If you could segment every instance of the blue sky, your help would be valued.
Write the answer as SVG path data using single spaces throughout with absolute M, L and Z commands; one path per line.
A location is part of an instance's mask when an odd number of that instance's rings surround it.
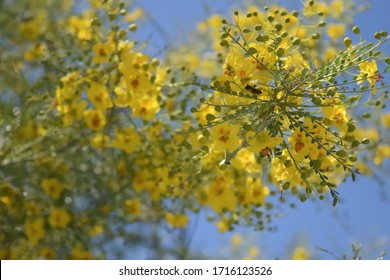
M 252 228 L 243 228 L 236 231 L 247 237 L 251 244 L 259 246 L 261 257 L 272 259 L 277 258 L 286 258 L 294 245 L 306 245 L 313 254 L 319 258 L 332 259 L 333 257 L 316 249 L 318 247 L 324 248 L 340 256 L 346 253 L 348 257 L 352 257 L 351 243 L 361 243 L 363 247 L 363 258 L 372 259 L 378 257 L 382 250 L 386 250 L 389 254 L 384 259 L 390 259 L 390 220 L 388 216 L 390 212 L 390 183 L 386 180 L 381 184 L 372 179 L 360 176 L 355 183 L 348 182 L 341 185 L 339 191 L 342 201 L 337 207 L 332 208 L 329 201 L 312 203 L 308 202 L 303 204 L 296 201 L 298 207 L 292 211 L 287 211 L 285 216 L 277 219 L 275 225 L 277 230 L 273 232 L 254 232 Z M 197 23 L 208 15 L 207 10 L 224 14 L 241 1 L 221 0 L 204 1 L 188 0 L 151 0 L 145 1 L 137 0 L 135 4 L 140 4 L 154 19 L 165 32 L 168 37 L 167 41 L 180 40 L 184 34 L 194 29 Z M 192 248 L 219 257 L 230 257 L 223 255 L 221 250 L 229 244 L 232 234 L 219 234 L 215 226 L 207 221 L 204 214 L 200 216 L 192 244 Z M 355 17 L 355 22 L 361 29 L 363 38 L 367 40 L 374 40 L 373 35 L 375 31 L 390 29 L 389 19 L 390 1 L 380 0 L 373 0 L 371 9 Z M 164 44 L 162 36 L 155 34 L 152 42 Z M 289 3 L 289 6 L 299 5 L 300 1 L 279 1 L 283 3 Z M 385 47 L 390 54 L 388 43 Z M 384 169 L 378 172 L 385 173 Z M 387 74 L 386 80 L 390 79 Z

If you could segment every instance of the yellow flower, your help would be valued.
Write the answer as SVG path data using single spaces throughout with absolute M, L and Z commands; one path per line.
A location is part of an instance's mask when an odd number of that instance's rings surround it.
M 382 121 L 383 125 L 387 128 L 390 128 L 390 113 L 385 113 L 387 114 L 382 115 Z
M 327 29 L 328 36 L 332 39 L 336 39 L 344 35 L 345 33 L 345 25 L 343 24 L 330 24 L 328 28 Z
M 112 147 L 125 151 L 126 153 L 130 153 L 134 151 L 140 144 L 140 138 L 138 134 L 134 129 L 130 128 L 125 128 L 120 130 L 118 129 L 115 130 L 115 137 L 112 143 Z
M 87 106 L 88 104 L 85 100 L 69 102 L 58 102 L 58 99 L 57 102 L 57 110 L 61 113 L 62 117 L 63 125 L 65 126 L 69 126 L 76 120 L 78 120 L 82 118 L 84 110 Z
M 98 110 L 104 111 L 113 106 L 110 95 L 105 85 L 99 83 L 93 82 L 90 85 L 90 87 L 86 89 L 87 95 L 89 99 Z
M 111 55 L 114 51 L 115 50 L 115 46 L 113 42 L 109 41 L 107 42 L 94 45 L 92 49 L 95 54 L 95 55 L 92 60 L 95 63 L 100 64 L 98 63 L 103 63 L 108 61 Z
M 229 180 L 227 180 L 226 175 L 221 175 L 217 177 L 213 183 L 206 189 L 206 194 L 208 198 L 206 203 L 216 212 L 221 214 L 224 210 L 228 210 L 233 211 L 237 208 L 237 198 Z
M 29 39 L 33 41 L 37 40 L 40 35 L 43 34 L 47 26 L 47 16 L 46 12 L 40 12 L 31 19 L 27 21 L 21 22 L 19 26 L 19 29 L 22 36 Z
M 103 233 L 104 229 L 102 225 L 100 224 L 98 224 L 94 226 L 89 230 L 89 233 L 88 231 L 89 236 L 94 237 Z
M 331 47 L 327 47 L 323 54 L 323 60 L 326 62 L 335 58 L 338 54 L 337 50 L 335 48 Z
M 128 22 L 133 22 L 145 16 L 145 13 L 143 9 L 139 8 L 135 8 L 134 10 L 126 14 L 125 19 Z
M 64 188 L 62 184 L 55 178 L 51 178 L 47 179 L 43 179 L 41 182 L 41 186 L 45 193 L 49 195 L 51 198 L 55 200 L 59 198 Z
M 115 105 L 119 107 L 127 107 L 131 105 L 132 104 L 132 100 L 131 95 L 128 91 L 128 90 L 122 87 L 119 86 L 114 89 L 114 92 L 116 96 L 116 97 L 114 100 Z
M 222 218 L 221 220 L 216 223 L 219 233 L 223 233 L 229 230 L 230 228 L 230 223 L 226 218 Z
M 245 205 L 252 204 L 256 205 L 259 204 L 263 205 L 264 203 L 265 198 L 269 195 L 270 191 L 268 187 L 264 186 L 263 185 L 260 178 L 248 177 L 246 179 L 246 184 L 244 188 L 240 189 L 240 193 L 239 197 L 240 203 L 241 204 Z
M 18 132 L 18 137 L 20 137 L 22 139 L 32 139 L 46 134 L 46 130 L 42 128 L 39 124 L 35 119 L 30 119 L 22 126 L 20 128 Z
M 101 133 L 97 133 L 91 140 L 91 145 L 97 149 L 101 150 L 102 149 L 109 146 L 110 139 L 108 135 Z
M 35 61 L 41 58 L 46 54 L 47 50 L 46 44 L 42 43 L 38 43 L 40 44 L 35 44 L 34 46 L 24 53 L 24 58 L 29 61 Z
M 238 234 L 234 234 L 231 241 L 232 245 L 232 246 L 236 247 L 240 245 L 242 242 L 242 237 Z
M 305 247 L 299 246 L 297 247 L 296 247 L 292 255 L 292 259 L 295 260 L 306 260 L 310 258 L 310 254 L 309 253 L 306 249 Z
M 86 13 L 86 14 L 80 17 L 81 16 L 71 16 L 69 19 L 69 23 L 68 27 L 70 32 L 71 32 L 77 36 L 79 40 L 90 40 L 92 37 L 91 20 L 90 16 Z
M 258 248 L 255 246 L 251 246 L 248 251 L 248 255 L 247 259 L 254 259 L 258 257 L 260 253 Z
M 215 151 L 221 152 L 225 152 L 226 149 L 230 151 L 232 151 L 238 147 L 239 145 L 239 140 L 238 133 L 240 129 L 240 127 L 236 125 L 232 125 L 226 122 L 221 124 L 217 125 L 212 128 L 211 129 L 211 135 L 213 139 L 213 147 Z
M 376 82 L 380 81 L 381 77 L 377 74 L 378 70 L 377 68 L 377 64 L 375 60 L 370 60 L 372 61 L 366 61 L 362 62 L 359 66 L 360 70 L 360 73 L 357 84 L 359 84 L 367 80 L 370 84 L 371 89 L 374 94 L 376 93 Z
M 347 127 L 348 121 L 348 117 L 345 106 L 343 105 L 335 105 L 331 106 L 326 106 L 322 107 L 323 113 L 325 118 L 329 119 L 340 131 L 346 131 L 348 126 Z
M 47 260 L 52 260 L 54 259 L 56 254 L 55 255 L 55 251 L 51 248 L 47 247 L 43 247 L 41 251 L 40 252 L 40 256 Z
M 128 175 L 126 162 L 124 160 L 120 160 L 117 164 L 116 167 L 117 173 L 121 178 L 122 176 L 122 178 L 127 176 Z
M 84 119 L 88 127 L 93 130 L 98 131 L 103 129 L 106 124 L 106 120 L 105 115 L 101 112 L 103 111 L 95 110 L 86 110 L 83 115 L 84 115 Z
M 136 217 L 139 216 L 141 209 L 141 205 L 139 199 L 126 199 L 124 203 L 125 203 L 125 208 L 128 213 L 132 215 L 132 217 Z
M 336 18 L 339 18 L 341 14 L 344 10 L 344 5 L 343 0 L 335 0 L 331 2 L 331 6 L 332 16 Z
M 251 141 L 249 141 L 249 145 L 247 148 L 250 152 L 258 153 L 262 150 L 268 147 L 269 148 L 273 148 L 279 144 L 283 141 L 283 137 L 272 137 L 269 133 L 269 131 L 267 131 L 263 130 L 255 136 L 254 136 L 255 132 L 249 132 L 247 135 L 247 139 L 254 137 Z
M 160 108 L 160 105 L 156 97 L 152 96 L 151 97 L 147 96 L 143 96 L 135 100 L 132 105 L 133 113 L 134 117 L 141 117 L 142 119 L 147 121 L 155 119 L 155 115 L 159 112 Z
M 190 218 L 186 215 L 182 214 L 173 214 L 169 212 L 168 212 L 165 214 L 165 218 L 168 224 L 169 224 L 173 227 L 178 227 L 182 228 L 187 226 L 189 219 Z
M 25 232 L 27 236 L 27 238 L 32 242 L 30 243 L 36 244 L 45 236 L 44 221 L 42 218 L 38 218 L 38 219 L 26 221 L 25 226 Z
M 49 221 L 50 226 L 54 228 L 62 228 L 62 229 L 67 227 L 71 221 L 71 216 L 67 211 L 60 208 L 53 207 L 52 209 L 48 219 Z
M 376 154 L 374 158 L 374 163 L 377 165 L 381 165 L 383 162 L 385 158 L 389 158 L 390 156 L 390 145 L 379 145 L 377 149 Z
M 249 172 L 258 172 L 262 169 L 261 168 L 258 162 L 257 162 L 255 154 L 245 149 L 241 149 L 231 161 L 232 166 L 239 170 L 245 170 Z
M 93 259 L 93 257 L 90 251 L 83 249 L 79 245 L 72 249 L 71 254 L 71 259 L 76 260 L 89 260 Z
M 299 155 L 298 159 L 301 160 L 307 155 L 309 154 L 310 149 L 312 145 L 311 140 L 311 138 L 307 137 L 305 132 L 304 131 L 300 131 L 300 129 L 296 129 L 289 139 L 288 139 L 290 144 L 292 148 L 296 153 L 298 155 Z

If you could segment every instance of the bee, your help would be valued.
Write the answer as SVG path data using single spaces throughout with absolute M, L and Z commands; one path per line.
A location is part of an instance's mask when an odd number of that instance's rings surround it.
M 374 76 L 375 81 L 377 82 L 381 82 L 384 78 L 384 77 L 380 75 L 375 75 L 377 76 Z
M 248 85 L 245 86 L 245 90 L 249 91 L 250 93 L 255 94 L 257 95 L 262 93 L 263 92 L 259 89 L 258 89 L 255 87 L 248 84 Z

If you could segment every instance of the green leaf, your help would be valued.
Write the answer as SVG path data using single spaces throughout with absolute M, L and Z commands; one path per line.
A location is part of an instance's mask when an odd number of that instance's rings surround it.
M 249 55 L 253 55 L 259 52 L 258 51 L 256 48 L 253 47 L 250 47 L 247 51 L 247 52 Z

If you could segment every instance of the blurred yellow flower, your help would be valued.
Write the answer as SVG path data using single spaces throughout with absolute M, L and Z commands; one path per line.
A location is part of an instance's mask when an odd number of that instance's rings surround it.
M 215 126 L 211 128 L 211 135 L 214 141 L 213 142 L 213 149 L 216 151 L 220 152 L 224 152 L 227 150 L 232 151 L 238 147 L 239 145 L 239 140 L 238 133 L 240 129 L 241 128 L 237 125 L 232 125 L 227 122 L 223 123 Z
M 140 138 L 138 134 L 134 129 L 130 128 L 125 128 L 123 129 L 116 129 L 115 132 L 115 137 L 113 141 L 112 142 L 112 147 L 125 151 L 126 153 L 130 153 L 134 151 L 140 144 L 141 143 Z
M 114 51 L 115 50 L 115 46 L 113 42 L 111 41 L 107 41 L 109 42 L 101 43 L 94 45 L 92 49 L 95 54 L 95 55 L 92 60 L 93 62 L 98 64 L 102 63 L 107 62 Z
M 55 178 L 46 178 L 41 181 L 41 186 L 45 193 L 49 195 L 51 198 L 55 200 L 59 198 L 64 188 L 62 184 Z
M 126 199 L 124 203 L 125 205 L 125 209 L 132 217 L 136 217 L 140 214 L 141 210 L 141 204 L 139 200 L 140 199 Z
M 328 29 L 327 27 L 327 32 L 328 36 L 332 39 L 337 39 L 345 34 L 346 29 L 344 24 L 329 24 Z
M 182 214 L 173 214 L 169 212 L 168 211 L 165 215 L 165 219 L 169 225 L 170 224 L 173 227 L 177 227 L 182 228 L 187 226 L 189 219 L 190 218 L 186 215 Z
M 86 90 L 88 98 L 98 110 L 104 111 L 112 107 L 113 105 L 110 95 L 105 85 L 99 83 L 93 82 L 92 82 L 88 88 Z
M 241 235 L 237 234 L 234 234 L 231 241 L 232 245 L 232 246 L 236 247 L 240 245 L 242 243 L 242 239 Z
M 360 75 L 357 84 L 359 84 L 367 80 L 369 83 L 372 90 L 372 93 L 376 94 L 376 82 L 380 81 L 381 77 L 377 74 L 378 70 L 377 68 L 377 64 L 375 60 L 370 60 L 372 61 L 366 61 L 362 62 L 359 66 L 360 70 Z
M 38 219 L 26 221 L 25 226 L 25 233 L 27 237 L 31 242 L 31 243 L 36 244 L 45 236 L 44 221 L 42 218 L 38 218 Z
M 67 227 L 71 221 L 71 216 L 66 210 L 59 208 L 54 207 L 52 209 L 48 219 L 49 223 L 52 228 L 62 228 L 62 229 Z
M 105 115 L 101 112 L 103 111 L 89 109 L 91 110 L 86 110 L 83 115 L 84 115 L 84 119 L 88 127 L 93 130 L 98 131 L 103 129 L 106 124 L 106 120 Z
M 79 245 L 72 249 L 70 257 L 74 260 L 89 260 L 93 259 L 92 253 L 90 251 L 83 249 L 82 249 L 80 245 Z
M 383 125 L 387 128 L 390 128 L 390 113 L 385 113 L 387 114 L 382 115 L 382 121 Z
M 294 249 L 296 250 L 294 250 L 291 258 L 294 260 L 306 260 L 310 258 L 310 255 L 306 248 L 301 246 L 299 246 Z

